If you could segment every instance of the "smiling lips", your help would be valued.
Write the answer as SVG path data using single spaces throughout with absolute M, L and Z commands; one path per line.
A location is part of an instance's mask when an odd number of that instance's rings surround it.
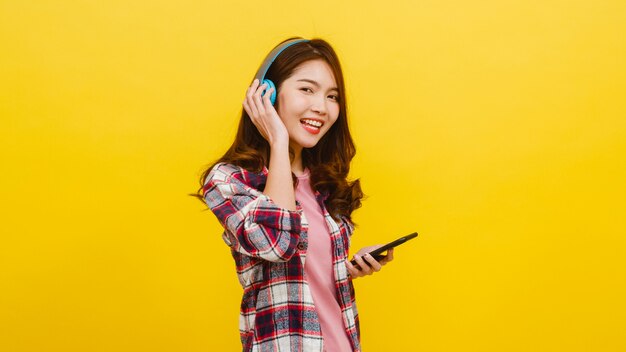
M 310 133 L 315 135 L 320 133 L 320 130 L 324 123 L 322 121 L 315 119 L 302 119 L 300 121 L 304 129 L 308 131 Z

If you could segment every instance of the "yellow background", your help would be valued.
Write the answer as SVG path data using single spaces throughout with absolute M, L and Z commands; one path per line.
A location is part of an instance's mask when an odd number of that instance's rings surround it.
M 0 1 L 0 233 L 0 351 L 235 351 L 241 349 L 237 330 L 240 289 L 228 248 L 222 243 L 218 221 L 197 201 L 185 194 L 195 191 L 202 167 L 222 154 L 233 138 L 246 86 L 266 53 L 281 40 L 294 35 L 325 38 L 334 45 L 344 65 L 352 130 L 358 149 L 351 175 L 360 178 L 368 198 L 354 215 L 359 227 L 353 238 L 353 250 L 419 230 L 421 237 L 397 249 L 396 259 L 379 274 L 356 281 L 364 351 L 625 351 L 626 343 L 625 181 L 626 177 L 626 2 L 622 1 L 287 1 Z

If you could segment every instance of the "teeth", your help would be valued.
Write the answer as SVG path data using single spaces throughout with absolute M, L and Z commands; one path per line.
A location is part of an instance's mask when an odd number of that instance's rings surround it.
M 322 123 L 317 121 L 305 119 L 306 120 L 302 120 L 303 122 L 307 124 L 318 128 L 322 126 Z

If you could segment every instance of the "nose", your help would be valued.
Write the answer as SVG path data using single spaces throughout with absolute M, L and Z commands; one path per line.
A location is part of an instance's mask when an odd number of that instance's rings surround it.
M 317 95 L 312 99 L 311 106 L 311 110 L 317 113 L 317 114 L 324 115 L 327 113 L 326 100 L 324 96 L 323 95 L 321 96 Z

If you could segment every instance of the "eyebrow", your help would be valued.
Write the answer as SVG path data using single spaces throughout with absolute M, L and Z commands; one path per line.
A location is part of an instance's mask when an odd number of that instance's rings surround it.
M 314 85 L 319 88 L 320 86 L 321 85 L 317 82 L 313 80 L 304 78 L 302 79 L 297 80 L 298 82 L 303 81 L 301 82 L 306 82 Z M 338 92 L 338 88 L 336 87 L 331 87 L 330 90 L 334 90 Z

